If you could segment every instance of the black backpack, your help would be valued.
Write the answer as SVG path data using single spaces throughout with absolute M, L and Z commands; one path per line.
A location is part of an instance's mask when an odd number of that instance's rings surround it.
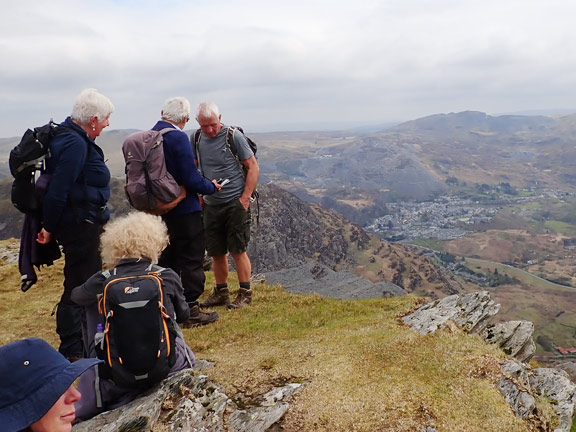
M 243 135 L 250 147 L 256 158 L 257 150 L 257 144 L 249 137 L 245 135 L 243 129 L 237 126 L 229 126 L 226 135 L 226 143 L 228 147 L 236 159 L 245 177 L 247 174 L 247 170 L 240 160 L 238 156 L 236 146 L 233 137 L 235 130 L 238 130 Z M 201 134 L 201 129 L 197 129 L 194 134 L 193 143 L 196 157 L 200 162 L 199 149 L 199 145 Z M 201 165 L 199 168 L 201 169 Z
M 226 144 L 234 156 L 245 178 L 247 175 L 247 169 L 239 158 L 233 137 L 236 130 L 238 130 L 243 135 L 257 160 L 257 144 L 249 137 L 245 135 L 243 129 L 238 126 L 229 126 L 226 135 Z M 199 152 L 199 145 L 201 134 L 201 129 L 197 129 L 192 140 L 191 136 L 191 141 L 194 147 L 195 153 L 195 157 L 197 158 L 200 171 L 202 172 L 202 170 Z M 259 196 L 259 192 L 255 189 L 252 194 L 253 199 L 257 200 Z
M 143 275 L 116 277 L 116 269 L 103 272 L 106 278 L 103 294 L 98 303 L 98 308 L 103 324 L 103 335 L 96 335 L 95 340 L 97 357 L 106 362 L 98 367 L 100 378 L 110 379 L 119 386 L 131 388 L 148 388 L 164 379 L 168 374 L 176 359 L 175 350 L 175 339 L 178 331 L 175 324 L 167 313 L 164 304 L 164 292 L 161 272 L 165 269 L 151 265 Z
M 12 149 L 9 156 L 9 165 L 11 173 L 14 178 L 11 193 L 11 199 L 14 206 L 23 213 L 30 213 L 39 211 L 40 208 L 39 197 L 37 196 L 36 185 L 38 173 L 42 174 L 45 170 L 45 160 L 50 157 L 49 142 L 56 134 L 68 130 L 59 126 L 51 120 L 50 122 L 42 126 L 27 130 L 24 134 L 19 144 Z

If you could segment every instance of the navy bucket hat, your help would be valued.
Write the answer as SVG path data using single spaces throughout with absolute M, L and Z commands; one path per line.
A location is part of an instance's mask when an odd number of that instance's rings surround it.
M 71 363 L 62 355 L 45 341 L 39 338 L 30 338 L 13 342 L 0 347 L 0 423 L 2 432 L 13 432 L 22 430 L 39 420 L 57 401 L 83 372 L 102 361 L 94 358 L 84 359 Z

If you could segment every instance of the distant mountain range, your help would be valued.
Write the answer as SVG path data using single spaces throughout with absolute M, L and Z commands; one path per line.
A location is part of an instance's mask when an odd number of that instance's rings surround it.
M 302 199 L 335 209 L 352 221 L 362 224 L 386 212 L 386 203 L 397 200 L 420 200 L 432 198 L 446 192 L 445 181 L 450 177 L 472 183 L 498 184 L 504 181 L 518 187 L 538 186 L 565 189 L 576 188 L 576 115 L 536 116 L 509 115 L 491 116 L 481 112 L 468 111 L 458 113 L 438 114 L 394 125 L 381 125 L 384 130 L 374 132 L 373 128 L 361 130 L 256 133 L 250 135 L 259 145 L 258 155 L 262 174 L 261 183 L 272 182 L 294 193 Z M 135 130 L 111 130 L 105 132 L 96 141 L 103 148 L 113 175 L 122 178 L 124 173 L 124 163 L 121 151 L 121 144 L 125 137 Z M 1 138 L 0 146 L 0 178 L 9 176 L 7 165 L 8 153 L 20 138 Z
M 573 190 L 576 186 L 576 115 L 550 117 L 546 116 L 524 116 L 512 115 L 493 117 L 480 112 L 469 111 L 460 113 L 435 115 L 404 123 L 391 128 L 381 138 L 390 139 L 393 135 L 408 148 L 442 180 L 453 177 L 470 182 L 492 184 L 506 182 L 517 187 L 537 186 Z

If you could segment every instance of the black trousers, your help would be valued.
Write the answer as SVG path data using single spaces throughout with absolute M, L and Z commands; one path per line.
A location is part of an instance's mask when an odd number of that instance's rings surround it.
M 159 260 L 159 265 L 163 267 L 170 268 L 180 275 L 184 290 L 184 294 L 187 302 L 195 302 L 204 291 L 205 277 L 203 265 L 205 250 L 205 239 L 201 212 L 188 213 L 190 214 L 177 215 L 167 214 L 162 217 L 167 226 L 170 239 L 170 244 L 163 252 Z
M 56 315 L 57 326 L 56 330 L 60 338 L 59 352 L 68 357 L 85 355 L 82 334 L 83 308 L 72 302 L 71 293 L 74 288 L 82 284 L 95 273 L 102 270 L 102 263 L 99 251 L 99 238 L 103 228 L 100 224 L 84 222 L 65 226 L 56 237 L 63 249 L 65 258 L 64 273 L 64 291 L 59 302 Z

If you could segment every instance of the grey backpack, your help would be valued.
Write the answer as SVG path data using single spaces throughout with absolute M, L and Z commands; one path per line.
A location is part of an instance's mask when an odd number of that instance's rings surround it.
M 126 179 L 125 192 L 130 203 L 135 209 L 159 215 L 167 212 L 174 208 L 186 195 L 185 189 L 178 184 L 166 168 L 163 146 L 163 134 L 176 130 L 172 128 L 165 128 L 159 131 L 150 130 L 133 133 L 126 138 L 122 147 L 125 163 L 125 169 Z

